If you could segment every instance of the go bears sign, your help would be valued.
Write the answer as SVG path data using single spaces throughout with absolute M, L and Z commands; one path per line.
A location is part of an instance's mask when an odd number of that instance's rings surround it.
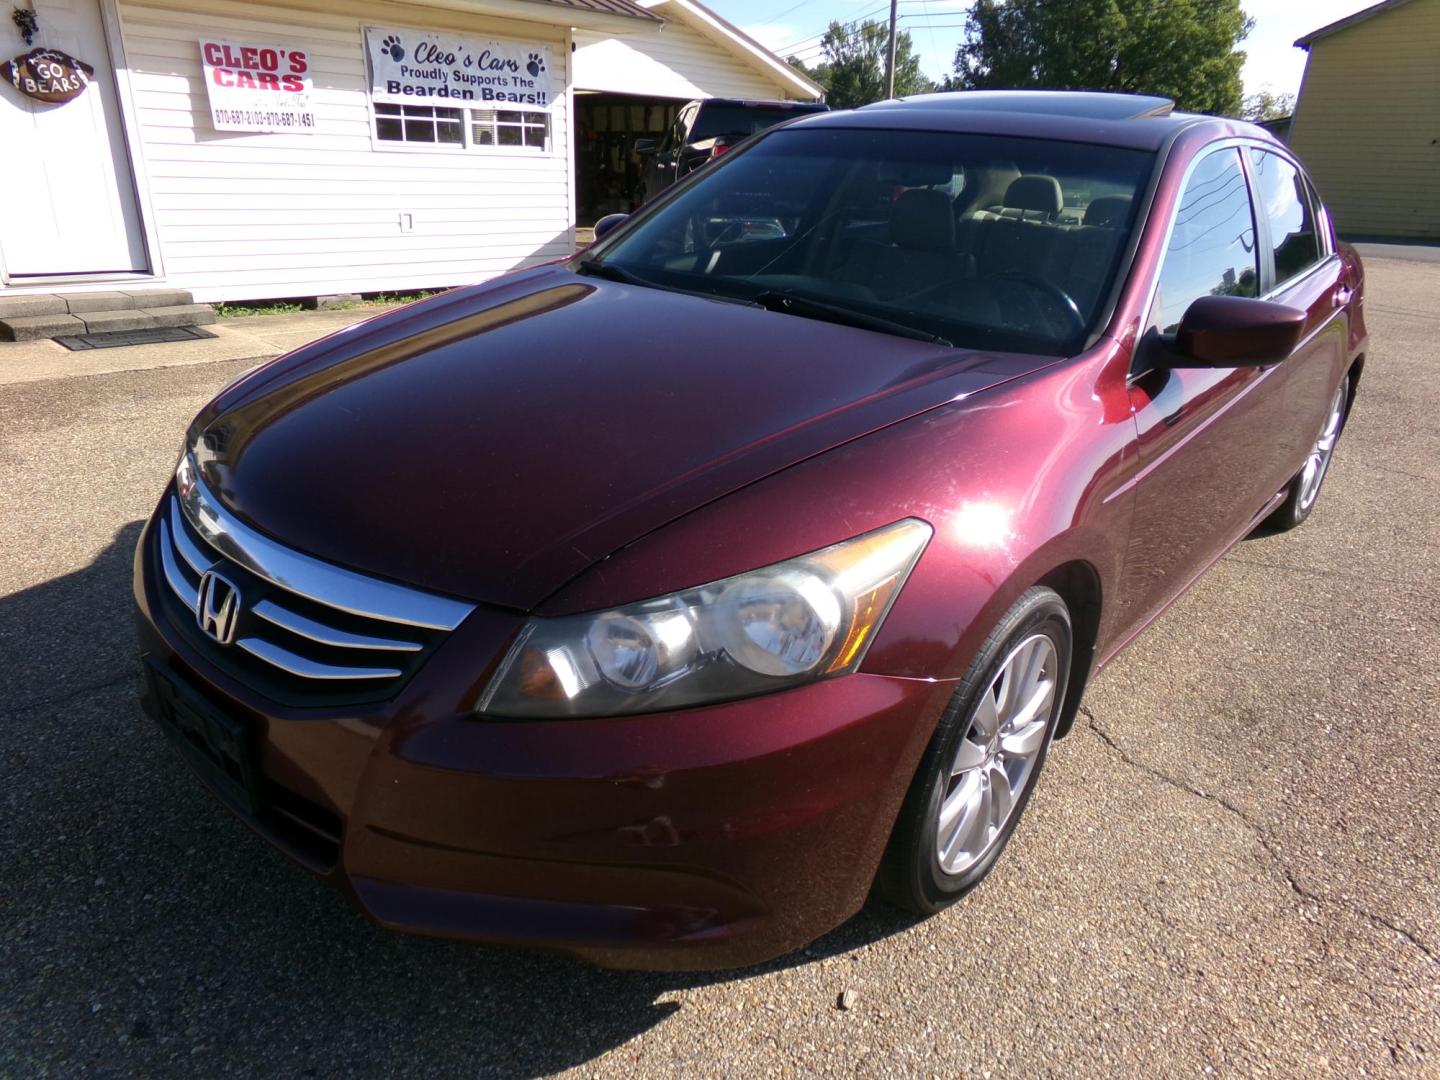
M 433 104 L 474 103 L 482 107 L 547 109 L 557 95 L 549 47 L 470 38 L 445 32 L 390 29 L 369 27 L 365 33 L 371 76 L 371 98 L 378 102 L 406 104 Z
M 0 75 L 21 93 L 35 100 L 55 104 L 67 102 L 81 95 L 95 75 L 92 66 L 59 50 L 47 48 L 36 48 L 0 65 Z

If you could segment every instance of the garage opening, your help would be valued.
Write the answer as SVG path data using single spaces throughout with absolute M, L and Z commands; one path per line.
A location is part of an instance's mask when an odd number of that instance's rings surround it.
M 641 158 L 633 151 L 636 139 L 662 140 L 687 100 L 576 90 L 574 98 L 577 227 L 592 227 L 596 220 L 610 213 L 627 213 L 639 206 L 644 196 Z

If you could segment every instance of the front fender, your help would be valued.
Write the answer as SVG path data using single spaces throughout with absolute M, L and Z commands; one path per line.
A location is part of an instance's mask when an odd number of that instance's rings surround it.
M 1104 595 L 1118 578 L 1128 537 L 1132 496 L 1127 482 L 1134 468 L 1135 434 L 1130 411 L 1105 400 L 1105 373 L 1116 359 L 1114 343 L 1104 343 L 1089 353 L 896 424 L 802 462 L 691 513 L 612 555 L 562 590 L 542 607 L 543 615 L 595 610 L 717 579 L 796 556 L 911 516 L 930 522 L 935 534 L 865 659 L 862 671 L 931 681 L 960 679 L 990 629 L 1025 589 L 1070 565 L 1085 565 Z M 1091 635 L 1105 640 L 1104 606 Z

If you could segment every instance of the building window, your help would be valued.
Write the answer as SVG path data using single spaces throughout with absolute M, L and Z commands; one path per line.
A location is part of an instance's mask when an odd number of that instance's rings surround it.
M 447 108 L 376 103 L 376 137 L 382 141 L 413 143 L 464 145 L 464 110 Z
M 420 145 L 479 148 L 524 148 L 546 151 L 550 148 L 550 115 L 544 112 L 454 108 L 403 105 L 377 102 L 374 106 L 376 139 L 381 142 Z
M 518 111 L 472 110 L 472 142 L 478 146 L 527 147 L 544 150 L 549 146 L 550 118 L 547 113 Z

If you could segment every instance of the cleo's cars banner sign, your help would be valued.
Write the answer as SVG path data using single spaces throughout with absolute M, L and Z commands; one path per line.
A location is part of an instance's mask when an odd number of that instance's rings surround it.
M 316 129 L 308 51 L 279 45 L 255 45 L 226 40 L 201 38 L 199 44 L 213 127 L 219 131 L 314 133 Z
M 551 54 L 548 46 L 519 44 L 463 36 L 441 31 L 420 31 L 366 27 L 365 34 L 372 82 L 371 99 L 383 103 L 449 105 L 472 102 L 482 107 L 547 109 L 561 90 L 554 85 Z

